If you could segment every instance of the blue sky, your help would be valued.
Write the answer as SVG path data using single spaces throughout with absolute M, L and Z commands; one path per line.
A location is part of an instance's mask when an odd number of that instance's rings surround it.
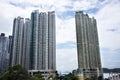
M 56 43 L 57 47 L 56 51 L 57 63 L 57 70 L 60 71 L 64 72 L 66 71 L 70 71 L 77 68 L 77 55 L 76 38 L 75 25 L 75 21 L 74 14 L 75 16 L 75 11 L 84 11 L 84 13 L 88 13 L 90 17 L 94 16 L 97 21 L 98 32 L 99 38 L 100 50 L 102 63 L 102 67 L 111 68 L 119 68 L 120 66 L 120 57 L 119 59 L 120 51 L 120 6 L 120 0 L 0 0 L 0 33 L 4 32 L 7 36 L 13 33 L 12 32 L 13 19 L 18 16 L 26 17 L 30 18 L 30 15 L 32 11 L 37 9 L 41 12 L 54 11 L 56 12 Z

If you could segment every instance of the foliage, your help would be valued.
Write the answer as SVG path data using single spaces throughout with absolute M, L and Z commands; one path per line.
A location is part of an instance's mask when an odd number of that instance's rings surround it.
M 84 79 L 87 80 L 92 80 L 94 79 L 88 78 Z
M 56 79 L 63 80 L 64 76 L 60 76 Z
M 29 78 L 27 70 L 24 69 L 24 67 L 23 69 L 21 65 L 16 65 L 12 67 L 8 67 L 10 68 L 1 76 L 0 75 L 0 80 L 29 80 Z
M 105 78 L 105 80 L 110 80 L 107 78 Z
M 112 73 L 110 72 L 116 73 L 120 73 L 120 68 L 109 69 L 107 68 L 103 68 L 103 72 L 106 73 Z
M 34 77 L 29 77 L 27 70 L 25 69 L 20 65 L 16 65 L 12 67 L 11 65 L 8 70 L 2 75 L 0 76 L 0 80 L 45 80 L 39 71 L 36 75 L 32 76 Z
M 2 75 L 0 76 L 0 80 L 45 80 L 41 74 L 40 72 L 36 73 L 34 76 L 30 77 L 28 74 L 27 70 L 25 69 L 20 65 L 16 65 L 14 66 L 10 66 L 8 70 Z M 55 80 L 57 79 L 52 79 Z
M 99 75 L 98 80 L 103 80 L 103 78 L 104 77 L 100 76 Z
M 41 78 L 34 76 L 33 77 L 32 76 L 30 80 L 46 80 L 43 78 Z
M 30 80 L 39 80 L 39 78 L 34 76 L 33 77 L 32 76 Z
M 32 79 L 29 80 L 45 80 L 39 71 L 37 74 L 30 78 Z
M 77 80 L 77 77 L 71 73 L 70 73 L 62 78 L 64 79 L 62 80 Z

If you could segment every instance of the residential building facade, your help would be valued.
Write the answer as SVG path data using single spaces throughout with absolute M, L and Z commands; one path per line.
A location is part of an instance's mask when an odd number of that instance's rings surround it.
M 9 63 L 9 59 L 8 46 L 8 38 L 4 36 L 6 35 L 3 33 L 1 33 L 0 38 L 0 74 L 3 73 L 7 70 Z
M 55 44 L 56 46 L 55 41 L 55 13 L 53 12 L 47 12 L 49 13 L 43 12 L 39 13 L 38 9 L 37 11 L 36 9 L 35 11 L 31 13 L 31 33 L 30 48 L 30 69 L 33 70 L 56 70 L 56 55 Z
M 27 71 L 31 73 L 29 74 L 34 74 L 34 73 L 39 71 L 47 74 L 44 75 L 48 77 L 48 74 L 51 72 L 55 73 L 56 69 L 56 42 L 55 35 L 56 37 L 55 28 L 55 13 L 54 11 L 50 12 L 40 12 L 37 10 L 36 10 L 31 13 L 31 20 L 27 18 L 24 21 L 24 18 L 20 17 L 15 18 L 14 20 L 12 40 L 11 56 L 10 61 L 12 66 L 17 65 L 15 64 L 20 64 L 27 69 L 29 70 Z
M 20 64 L 27 69 L 29 69 L 29 44 L 30 36 L 29 38 L 30 30 L 30 21 L 27 17 L 24 22 L 24 18 L 23 18 L 19 16 L 20 17 L 15 18 L 13 24 L 13 30 L 12 39 L 12 43 L 11 50 L 12 48 L 10 58 L 11 62 L 10 60 L 10 65 L 14 66 L 15 65 Z
M 94 77 L 102 76 L 101 61 L 100 57 L 99 44 L 98 37 L 97 26 L 96 19 L 92 18 L 89 17 L 88 14 L 85 14 L 81 11 L 77 12 L 76 12 L 75 16 L 76 26 L 76 31 L 77 41 L 77 45 L 78 61 L 78 69 L 79 69 L 84 72 L 84 74 L 85 78 Z

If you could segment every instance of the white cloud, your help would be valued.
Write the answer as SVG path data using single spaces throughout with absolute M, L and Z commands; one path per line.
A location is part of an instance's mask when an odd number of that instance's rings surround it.
M 108 0 L 101 1 L 99 0 L 77 0 L 77 1 L 73 3 L 73 10 L 76 11 L 83 10 L 87 10 L 95 8 L 99 8 L 98 9 L 102 7 L 107 3 L 110 1 Z
M 57 39 L 57 43 L 59 44 L 60 43 L 64 43 L 69 41 L 73 41 L 76 42 L 76 38 L 75 25 L 75 20 L 76 19 L 72 18 L 68 20 L 62 20 L 57 18 L 56 23 L 57 23 L 56 27 L 57 25 L 56 29 L 57 28 L 56 30 L 57 36 L 56 35 Z
M 119 36 L 120 37 L 119 33 L 120 35 L 120 25 L 119 27 L 120 23 L 119 17 L 120 15 L 120 7 L 119 9 L 120 5 L 120 2 L 116 0 L 115 1 L 111 1 L 111 3 L 106 5 L 106 6 L 101 9 L 95 16 L 97 18 L 98 28 L 99 33 L 100 45 L 102 47 L 106 47 L 111 49 L 115 49 L 120 48 L 119 42 L 120 40 Z M 116 31 L 112 32 L 114 31 L 107 31 L 110 29 L 116 29 Z
M 77 52 L 75 51 L 78 51 L 74 48 L 72 49 L 57 49 L 57 70 L 62 72 L 67 71 L 72 71 L 73 69 L 77 69 L 78 68 L 77 65 Z
M 105 49 L 102 49 L 101 53 L 102 51 L 101 57 L 102 55 L 102 66 L 106 68 L 119 68 L 120 67 L 120 63 L 119 56 L 120 49 L 118 50 Z
M 101 50 L 101 54 L 102 62 L 103 67 L 112 68 L 120 67 L 120 61 L 119 63 L 120 59 L 117 57 L 120 55 L 119 52 L 116 52 L 113 50 L 120 49 L 120 44 L 119 46 L 120 40 L 120 19 L 119 21 L 120 13 L 120 1 L 118 0 L 114 0 L 112 1 L 111 1 L 102 7 L 96 14 L 92 14 L 97 20 L 98 29 L 99 37 L 99 41 Z M 109 49 L 105 51 L 101 48 L 106 48 Z M 110 31 L 110 29 L 114 29 L 114 31 Z

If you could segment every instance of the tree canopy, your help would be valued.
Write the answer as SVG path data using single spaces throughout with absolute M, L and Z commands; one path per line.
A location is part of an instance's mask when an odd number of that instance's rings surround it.
M 0 80 L 28 80 L 29 78 L 27 70 L 26 70 L 20 65 L 16 65 L 12 67 L 10 66 L 6 72 L 2 75 L 0 76 Z
M 0 76 L 0 80 L 43 80 L 45 79 L 41 77 L 43 76 L 39 73 L 31 77 L 29 76 L 27 70 L 25 69 L 20 65 L 16 65 L 14 66 L 10 66 L 8 69 L 4 74 Z

